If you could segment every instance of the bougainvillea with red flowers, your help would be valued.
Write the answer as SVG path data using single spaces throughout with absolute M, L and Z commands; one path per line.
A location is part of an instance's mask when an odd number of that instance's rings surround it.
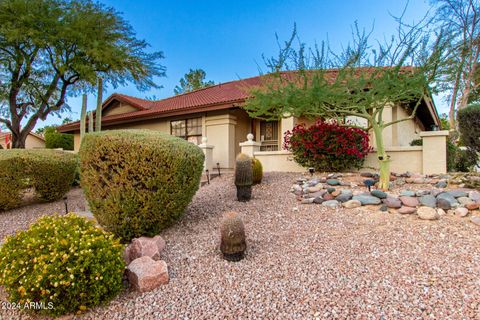
M 316 171 L 332 171 L 336 172 L 361 168 L 367 155 L 371 150 L 368 133 L 363 129 L 351 127 L 343 126 L 334 121 L 326 122 L 318 119 L 313 126 L 307 127 L 302 124 L 295 126 L 292 131 L 285 132 L 284 148 L 292 152 L 296 162 L 305 167 L 314 167 Z

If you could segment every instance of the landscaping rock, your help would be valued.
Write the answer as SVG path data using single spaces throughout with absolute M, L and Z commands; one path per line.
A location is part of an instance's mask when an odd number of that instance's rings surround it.
M 337 190 L 333 187 L 329 187 L 325 190 L 329 193 L 332 193 L 336 191 Z
M 307 190 L 307 192 L 311 193 L 315 193 L 320 191 L 321 189 L 322 191 L 322 186 L 311 186 L 313 187 L 308 187 Z
M 436 202 L 436 206 L 439 208 L 446 210 L 448 210 L 452 208 L 452 207 L 449 201 L 445 199 L 441 198 L 437 198 Z
M 380 190 L 372 190 L 371 193 L 371 195 L 376 197 L 380 199 L 383 199 L 387 198 L 387 193 L 384 192 Z
M 321 197 L 317 197 L 313 199 L 313 203 L 320 204 L 322 204 L 325 200 Z
M 404 206 L 415 207 L 419 205 L 419 200 L 418 202 L 417 198 L 409 196 L 403 196 L 399 197 L 400 200 Z
M 443 199 L 449 202 L 450 206 L 453 207 L 456 205 L 458 205 L 458 202 L 453 195 L 449 192 L 443 192 L 437 195 L 437 200 L 439 199 Z
M 168 270 L 166 262 L 162 260 L 158 261 L 154 260 L 148 256 L 144 256 L 134 260 L 128 265 L 127 270 L 127 275 L 130 283 L 134 290 L 141 292 L 145 292 L 150 291 L 158 287 L 163 284 L 167 284 L 169 280 Z
M 414 184 L 423 184 L 427 182 L 425 178 L 414 178 L 413 181 Z
M 345 202 L 351 199 L 353 195 L 351 194 L 347 194 L 341 193 L 334 199 L 336 200 L 343 203 L 344 202 Z
M 456 199 L 458 200 L 457 201 L 462 205 L 466 205 L 472 203 L 473 203 L 475 202 L 468 197 L 460 197 Z
M 323 195 L 323 199 L 327 201 L 335 199 L 334 198 L 334 196 L 332 194 L 328 193 L 327 193 Z
M 382 212 L 384 212 L 388 211 L 388 209 L 387 205 L 383 204 L 380 208 L 379 210 Z
M 360 173 L 360 176 L 365 177 L 370 177 L 368 178 L 373 177 L 374 177 L 374 173 L 368 172 L 364 172 Z
M 303 192 L 303 190 L 301 186 L 297 184 L 296 184 L 292 185 L 292 186 L 290 190 L 292 192 L 299 192 L 297 191 Z
M 343 207 L 347 208 L 348 209 L 356 208 L 362 206 L 362 203 L 358 200 L 350 200 L 344 203 L 343 202 Z
M 465 217 L 467 216 L 469 212 L 467 208 L 461 207 L 455 209 L 454 213 L 456 216 Z
M 353 196 L 353 194 L 352 190 L 348 189 L 342 189 L 341 191 L 341 195 L 342 194 Z
M 381 203 L 381 200 L 378 198 L 371 195 L 367 195 L 363 194 L 361 195 L 359 195 L 353 196 L 353 200 L 357 200 L 361 202 L 362 205 L 376 205 Z
M 301 204 L 311 204 L 313 203 L 315 198 L 306 198 L 301 200 Z
M 392 197 L 388 197 L 382 201 L 388 208 L 401 208 L 402 204 L 402 203 L 398 198 Z
M 324 190 L 319 191 L 314 193 L 309 193 L 303 196 L 306 198 L 312 198 L 321 197 L 328 191 Z
M 471 222 L 479 226 L 480 226 L 480 217 L 478 216 L 472 216 L 470 219 Z
M 442 180 L 438 181 L 435 185 L 435 187 L 440 188 L 445 188 L 449 185 L 448 184 L 445 180 Z
M 436 209 L 438 214 L 440 215 L 438 216 L 442 216 L 446 215 L 446 214 L 445 210 L 441 209 L 442 208 L 438 208 Z
M 420 219 L 425 220 L 437 220 L 441 217 L 440 216 L 437 211 L 433 208 L 424 206 L 422 206 L 417 209 L 417 214 Z
M 411 197 L 415 196 L 415 192 L 410 190 L 403 190 L 400 192 L 400 196 L 404 196 Z
M 465 207 L 469 210 L 475 210 L 480 208 L 480 203 L 468 203 L 470 204 L 466 204 Z
M 431 191 L 427 190 L 418 190 L 415 192 L 415 196 L 420 197 L 422 196 L 431 194 Z
M 340 185 L 340 181 L 336 179 L 329 179 L 325 182 L 329 185 L 334 186 Z
M 336 197 L 341 194 L 341 191 L 340 190 L 336 190 L 336 191 L 331 192 L 332 196 Z
M 427 207 L 435 208 L 436 206 L 436 198 L 432 195 L 428 194 L 430 195 L 424 195 L 419 198 L 419 202 L 424 206 L 429 206 Z
M 398 213 L 403 214 L 412 214 L 416 212 L 417 210 L 416 208 L 407 206 L 402 206 L 399 210 L 398 208 Z
M 325 201 L 321 204 L 324 206 L 331 208 L 336 208 L 340 206 L 340 203 L 336 200 L 327 200 L 329 201 Z
M 469 198 L 474 201 L 476 202 L 480 202 L 480 192 L 476 191 L 473 191 L 469 192 Z
M 165 247 L 165 242 L 162 237 L 158 235 L 152 238 L 148 237 L 142 237 L 133 239 L 131 243 L 126 248 L 124 252 L 124 259 L 127 265 L 132 261 L 143 256 L 147 256 L 155 260 L 160 260 L 161 254 Z
M 459 189 L 454 189 L 456 190 L 449 190 L 448 193 L 449 194 L 453 196 L 455 198 L 463 197 L 467 197 L 468 195 L 468 193 L 464 191 Z

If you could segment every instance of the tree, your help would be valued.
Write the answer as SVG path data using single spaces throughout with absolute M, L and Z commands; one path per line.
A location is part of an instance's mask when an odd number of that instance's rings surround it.
M 13 148 L 23 148 L 28 134 L 39 119 L 44 120 L 51 114 L 59 114 L 68 109 L 66 102 L 67 96 L 93 90 L 99 78 L 115 87 L 131 81 L 141 90 L 157 86 L 152 79 L 156 76 L 164 76 L 165 68 L 157 64 L 157 60 L 163 58 L 163 54 L 159 52 L 147 53 L 146 49 L 148 45 L 145 41 L 136 39 L 133 29 L 115 10 L 90 0 L 0 0 L 0 124 L 4 124 L 12 133 Z
M 184 77 L 180 79 L 180 85 L 175 87 L 174 90 L 175 95 L 189 92 L 214 85 L 214 81 L 205 81 L 206 76 L 206 72 L 201 69 L 191 69 L 188 73 L 184 75 Z
M 371 46 L 369 42 L 370 33 L 361 32 L 356 25 L 354 32 L 354 39 L 343 51 L 336 55 L 325 43 L 310 49 L 300 42 L 297 49 L 292 45 L 297 38 L 295 27 L 291 38 L 281 46 L 278 57 L 264 60 L 271 73 L 265 76 L 262 86 L 251 89 L 252 98 L 247 100 L 245 107 L 250 116 L 271 119 L 293 116 L 304 116 L 312 118 L 342 118 L 350 116 L 366 119 L 369 125 L 367 129 L 373 131 L 380 172 L 379 188 L 388 190 L 390 173 L 390 160 L 385 150 L 383 138 L 383 129 L 396 123 L 414 118 L 417 110 L 424 100 L 430 99 L 430 86 L 435 79 L 444 44 L 441 32 L 435 41 L 430 41 L 422 26 L 408 27 L 399 20 L 398 34 L 383 44 L 378 42 L 378 47 Z M 400 104 L 408 110 L 410 116 L 386 123 L 383 118 L 384 110 Z M 282 72 L 286 70 L 296 70 L 292 72 Z
M 480 43 L 480 0 L 434 0 L 437 9 L 434 18 L 439 26 L 444 29 L 449 36 L 449 40 L 448 53 L 442 79 L 444 90 L 449 92 L 448 96 L 450 107 L 449 111 L 450 127 L 455 128 L 456 111 L 466 107 L 469 102 L 473 100 L 478 93 L 480 83 L 478 80 L 479 73 L 478 69 L 479 65 Z

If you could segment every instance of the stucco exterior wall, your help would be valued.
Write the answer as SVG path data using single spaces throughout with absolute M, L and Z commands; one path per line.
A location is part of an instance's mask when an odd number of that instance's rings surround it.
M 138 111 L 138 109 L 130 105 L 122 103 L 118 103 L 118 104 L 108 108 L 102 111 L 102 116 L 121 114 L 136 111 Z
M 254 155 L 262 164 L 264 172 L 304 172 L 307 170 L 301 166 L 294 161 L 291 153 L 287 151 L 269 151 L 267 152 L 255 152 Z
M 423 173 L 423 160 L 422 155 L 423 151 L 421 146 L 414 146 L 412 147 L 408 146 L 406 147 L 387 147 L 386 150 L 387 153 L 390 157 L 390 170 L 393 172 L 401 173 L 409 171 L 415 173 Z M 367 171 L 378 170 L 379 168 L 376 152 L 371 152 L 367 157 L 364 164 L 364 168 L 359 171 Z
M 221 168 L 233 168 L 235 162 L 236 150 L 235 143 L 236 139 L 235 134 L 235 130 L 237 123 L 237 117 L 233 114 L 224 112 L 220 113 L 208 113 L 205 119 L 205 134 L 208 139 L 208 143 L 214 146 L 212 157 L 214 164 L 219 163 Z

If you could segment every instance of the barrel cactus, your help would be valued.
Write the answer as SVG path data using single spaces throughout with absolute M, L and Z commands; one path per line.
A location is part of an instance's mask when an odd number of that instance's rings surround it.
M 252 178 L 253 178 L 252 169 L 252 161 L 250 157 L 245 154 L 241 153 L 236 157 L 235 178 L 235 184 L 237 188 L 237 197 L 238 201 L 249 201 L 251 197 L 251 187 L 253 183 Z
M 252 160 L 252 169 L 253 179 L 252 177 L 253 184 L 260 184 L 262 180 L 263 176 L 263 167 L 261 163 L 258 159 L 254 158 Z
M 243 222 L 239 214 L 235 212 L 226 212 L 223 216 L 220 229 L 221 235 L 221 241 L 220 248 L 224 258 L 229 261 L 240 261 L 244 256 L 244 252 L 246 249 L 245 231 Z

